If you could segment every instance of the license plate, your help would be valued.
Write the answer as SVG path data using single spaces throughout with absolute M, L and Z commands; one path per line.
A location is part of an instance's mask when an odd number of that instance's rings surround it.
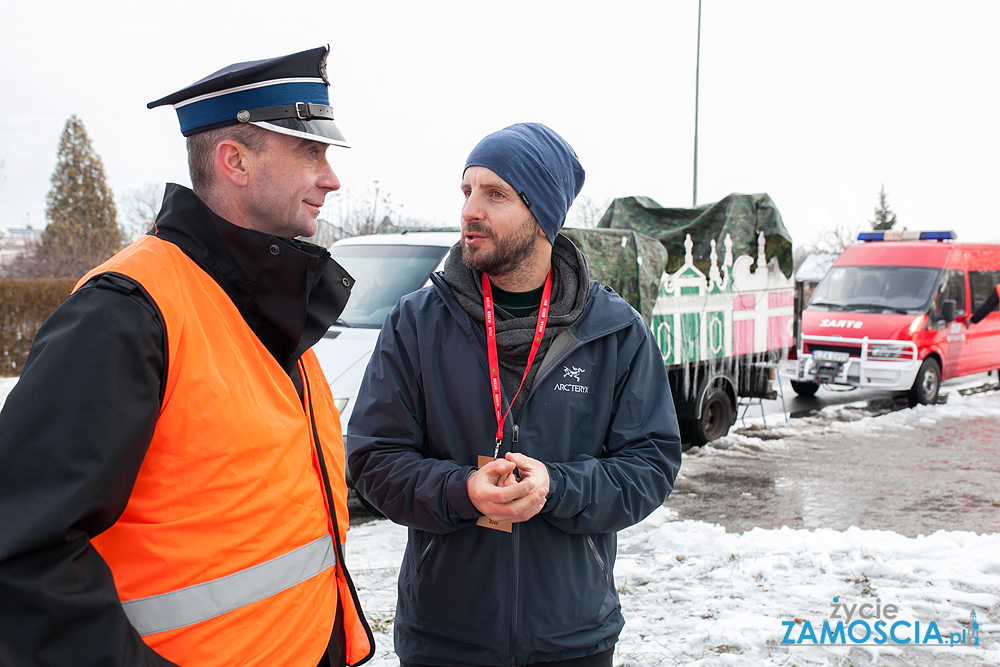
M 815 350 L 812 354 L 814 359 L 818 361 L 829 361 L 841 363 L 849 361 L 851 355 L 847 352 L 826 350 Z

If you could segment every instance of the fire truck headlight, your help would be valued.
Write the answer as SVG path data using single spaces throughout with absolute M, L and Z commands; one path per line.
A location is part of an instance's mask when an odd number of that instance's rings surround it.
M 889 344 L 887 345 L 873 345 L 869 347 L 868 354 L 869 358 L 896 359 L 908 356 L 908 351 L 906 345 L 896 344 Z

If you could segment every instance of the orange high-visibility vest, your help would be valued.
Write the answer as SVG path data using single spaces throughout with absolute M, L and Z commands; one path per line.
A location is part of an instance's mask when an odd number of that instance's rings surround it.
M 159 308 L 165 321 L 168 346 L 166 389 L 153 437 L 123 515 L 106 531 L 91 540 L 111 568 L 120 599 L 131 622 L 152 649 L 183 667 L 237 665 L 314 667 L 324 653 L 332 631 L 338 598 L 343 606 L 349 665 L 357 664 L 374 653 L 371 637 L 337 557 L 342 551 L 334 541 L 348 530 L 344 453 L 339 416 L 315 356 L 310 349 L 299 362 L 304 402 L 285 371 L 256 337 L 223 289 L 174 244 L 147 235 L 83 277 L 78 286 L 96 274 L 111 272 L 128 276 L 140 283 Z M 322 470 L 324 466 L 333 491 L 334 511 L 328 509 Z

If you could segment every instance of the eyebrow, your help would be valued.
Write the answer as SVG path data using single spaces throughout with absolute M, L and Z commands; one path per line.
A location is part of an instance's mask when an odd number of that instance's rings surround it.
M 515 189 L 504 181 L 488 181 L 481 184 L 482 189 L 493 189 L 503 191 L 515 195 L 517 194 Z M 464 178 L 460 187 L 463 188 L 470 187 L 470 185 Z
M 316 146 L 318 147 L 324 145 L 320 142 L 315 140 L 298 137 L 298 144 L 297 148 L 301 149 Z

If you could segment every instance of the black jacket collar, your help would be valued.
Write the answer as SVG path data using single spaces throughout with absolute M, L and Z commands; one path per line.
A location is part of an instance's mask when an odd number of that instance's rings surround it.
M 288 373 L 293 374 L 296 362 L 303 352 L 317 342 L 340 315 L 349 298 L 354 279 L 333 260 L 325 248 L 296 239 L 289 239 L 239 227 L 218 216 L 188 188 L 175 184 L 167 184 L 162 206 L 151 234 L 176 245 L 222 287 L 259 339 Z

